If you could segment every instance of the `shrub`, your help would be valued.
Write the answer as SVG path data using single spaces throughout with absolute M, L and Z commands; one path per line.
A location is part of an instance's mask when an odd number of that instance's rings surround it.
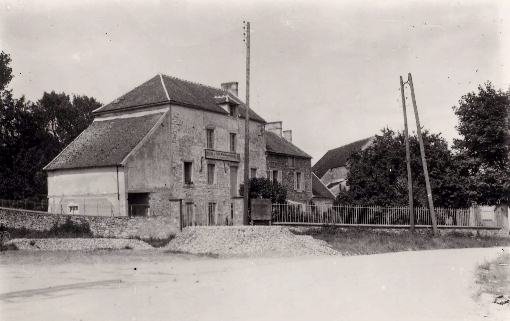
M 134 239 L 138 239 L 142 241 L 147 243 L 153 247 L 158 248 L 160 248 L 166 246 L 175 236 L 176 235 L 172 234 L 165 238 L 156 238 L 152 237 L 146 238 L 135 237 Z
M 88 222 L 73 222 L 69 216 L 64 223 L 65 224 L 61 224 L 55 223 L 52 227 L 48 232 L 48 237 L 65 238 L 74 238 L 93 237 L 93 234 L 88 223 Z
M 250 181 L 250 198 L 260 198 L 271 199 L 272 203 L 278 203 L 282 204 L 286 202 L 287 196 L 287 191 L 285 187 L 281 184 L 277 182 L 274 182 L 266 178 L 251 178 Z

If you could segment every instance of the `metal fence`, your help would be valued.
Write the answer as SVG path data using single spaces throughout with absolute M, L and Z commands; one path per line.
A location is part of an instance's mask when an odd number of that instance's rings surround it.
M 408 207 L 352 206 L 311 205 L 299 204 L 272 204 L 272 218 L 273 224 L 329 225 L 378 226 L 393 226 L 404 227 L 410 225 L 410 212 Z M 435 208 L 438 226 L 463 227 L 498 227 L 499 223 L 496 216 L 488 219 L 482 217 L 476 207 L 459 209 L 453 208 Z M 431 220 L 428 208 L 418 207 L 414 207 L 414 221 L 416 226 L 431 226 Z
M 47 211 L 48 209 L 48 204 L 47 200 L 37 201 L 24 199 L 26 200 L 10 200 L 0 199 L 0 207 L 21 209 L 39 211 Z
M 115 209 L 113 205 L 107 202 L 100 200 L 81 200 L 61 202 L 54 200 L 50 202 L 47 200 L 36 201 L 32 200 L 10 200 L 0 199 L 0 207 L 27 210 L 47 212 L 55 214 L 68 214 L 98 216 L 115 216 Z

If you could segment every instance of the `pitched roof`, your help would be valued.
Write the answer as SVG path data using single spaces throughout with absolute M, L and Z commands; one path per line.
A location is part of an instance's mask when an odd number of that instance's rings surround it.
M 96 113 L 102 113 L 162 104 L 169 103 L 190 107 L 223 114 L 229 114 L 223 108 L 218 105 L 218 97 L 223 96 L 228 96 L 230 101 L 238 104 L 239 113 L 241 118 L 244 118 L 245 110 L 245 104 L 237 97 L 226 90 L 188 81 L 165 75 L 157 75 L 110 103 L 99 108 L 94 111 Z M 250 119 L 259 122 L 265 123 L 265 120 L 252 110 L 250 110 Z
M 124 159 L 164 116 L 162 113 L 157 113 L 138 117 L 120 118 L 105 120 L 96 120 L 47 165 L 44 169 L 50 170 L 80 168 L 99 167 L 120 165 Z
M 346 166 L 346 164 L 351 155 L 356 152 L 361 150 L 373 137 L 368 137 L 334 149 L 329 150 L 312 168 L 312 170 L 319 178 L 323 176 L 329 169 L 341 167 Z
M 334 195 L 322 182 L 313 172 L 312 175 L 312 191 L 313 197 L 317 197 L 334 199 L 335 197 Z
M 304 152 L 300 149 L 285 139 L 272 132 L 266 131 L 265 130 L 266 150 L 269 153 L 292 156 L 304 158 L 311 158 L 311 156 Z

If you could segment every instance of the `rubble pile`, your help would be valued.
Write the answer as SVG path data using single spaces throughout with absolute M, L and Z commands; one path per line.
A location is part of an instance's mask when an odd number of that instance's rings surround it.
M 187 227 L 170 242 L 166 248 L 170 251 L 198 254 L 225 256 L 247 256 L 251 257 L 274 256 L 331 255 L 335 255 L 339 253 L 329 247 L 326 242 L 314 238 L 306 235 L 295 235 L 288 228 L 279 226 L 202 226 L 198 227 Z

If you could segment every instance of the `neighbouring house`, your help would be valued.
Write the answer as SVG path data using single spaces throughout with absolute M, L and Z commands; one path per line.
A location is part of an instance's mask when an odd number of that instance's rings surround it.
M 332 207 L 335 199 L 335 196 L 319 178 L 312 171 L 312 195 L 313 193 L 312 202 L 313 204 L 322 207 Z
M 139 216 L 171 215 L 178 226 L 180 219 L 188 225 L 242 224 L 243 201 L 239 194 L 239 186 L 243 178 L 245 105 L 237 96 L 238 82 L 223 83 L 220 89 L 159 74 L 110 103 L 95 110 L 93 123 L 47 165 L 49 212 L 90 215 Z M 266 175 L 266 162 L 264 132 L 265 120 L 250 109 L 250 162 L 252 174 L 261 177 Z
M 375 137 L 369 137 L 328 151 L 321 159 L 314 164 L 312 170 L 317 176 L 335 196 L 339 194 L 340 191 L 349 189 L 346 181 L 348 172 L 347 164 L 350 157 L 353 153 L 366 149 L 373 141 Z
M 287 130 L 283 131 L 281 121 L 267 123 L 265 126 L 266 160 L 267 176 L 270 180 L 280 182 L 287 190 L 287 201 L 306 204 L 312 199 L 311 159 L 311 156 L 301 150 L 292 143 L 292 130 Z

